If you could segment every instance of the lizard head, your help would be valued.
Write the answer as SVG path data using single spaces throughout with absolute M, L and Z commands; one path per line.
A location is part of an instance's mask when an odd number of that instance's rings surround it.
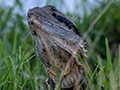
M 33 35 L 36 35 L 37 33 L 36 28 L 37 30 L 37 27 L 41 28 L 41 30 L 45 30 L 43 31 L 48 32 L 48 31 L 47 31 L 49 27 L 49 31 L 49 32 L 53 33 L 53 32 L 58 34 L 62 33 L 60 34 L 65 34 L 66 32 L 68 36 L 69 33 L 74 33 L 78 35 L 79 36 L 80 36 L 79 32 L 75 25 L 63 14 L 53 6 L 49 5 L 48 6 L 40 7 L 36 7 L 32 9 L 29 9 L 27 17 L 28 17 L 28 23 L 30 27 L 33 31 L 32 32 Z M 62 29 L 63 32 L 60 32 L 62 28 L 63 30 L 64 28 L 64 32 Z M 54 28 L 54 30 L 52 29 L 50 28 Z M 33 30 L 34 29 L 36 30 Z
M 37 43 L 43 35 L 41 34 L 44 34 L 45 38 L 46 38 L 52 41 L 64 49 L 69 51 L 69 53 L 73 52 L 74 50 L 76 54 L 76 50 L 72 47 L 78 44 L 76 44 L 77 42 L 80 47 L 80 48 L 84 49 L 84 43 L 78 31 L 78 30 L 74 24 L 63 14 L 53 6 L 47 5 L 49 6 L 40 7 L 36 7 L 32 9 L 29 9 L 27 17 L 28 17 L 28 22 L 30 29 L 31 30 L 34 41 Z M 87 51 L 83 50 L 81 51 L 85 52 Z M 69 48 L 73 48 L 74 49 L 69 49 Z M 67 46 L 68 48 L 68 49 L 66 48 Z M 85 55 L 84 53 L 83 55 Z

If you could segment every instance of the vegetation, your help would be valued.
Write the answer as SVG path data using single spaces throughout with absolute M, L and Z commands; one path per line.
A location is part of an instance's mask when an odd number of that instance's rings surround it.
M 120 90 L 120 48 L 119 44 L 120 40 L 120 1 L 118 0 L 102 0 L 104 1 L 94 0 L 95 1 L 93 2 L 98 4 L 94 7 L 90 7 L 92 6 L 87 4 L 89 4 L 89 0 L 81 0 L 81 1 L 77 3 L 78 2 L 75 3 L 74 12 L 71 13 L 67 7 L 66 3 L 62 0 L 47 0 L 46 5 L 50 4 L 55 6 L 59 8 L 64 6 L 65 13 L 76 25 L 78 28 L 81 35 L 86 42 L 86 48 L 88 51 L 87 56 L 88 54 L 88 58 L 81 59 L 78 54 L 78 56 L 85 67 L 85 79 L 88 85 L 87 90 L 91 89 L 92 90 L 101 90 L 101 85 L 104 85 L 104 90 Z M 19 0 L 15 0 L 14 4 L 10 7 L 6 7 L 5 4 L 0 4 L 0 90 L 34 90 L 45 89 L 44 85 L 44 81 L 48 78 L 48 76 L 42 63 L 39 61 L 35 51 L 35 45 L 33 40 L 32 40 L 28 26 L 26 23 L 27 21 L 27 17 L 22 9 L 23 5 Z M 17 10 L 20 12 L 15 12 L 17 7 Z M 80 7 L 82 10 L 84 11 L 80 11 Z M 90 9 L 88 14 L 88 8 Z M 80 14 L 83 13 L 83 15 Z

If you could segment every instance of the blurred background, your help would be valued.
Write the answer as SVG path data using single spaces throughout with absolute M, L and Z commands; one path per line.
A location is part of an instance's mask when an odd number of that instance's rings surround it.
M 38 6 L 41 7 L 47 5 L 52 5 L 54 6 L 62 12 L 73 22 L 74 22 L 78 29 L 86 44 L 85 46 L 88 51 L 87 53 L 88 57 L 89 58 L 85 59 L 88 63 L 92 71 L 94 69 L 98 63 L 98 57 L 102 59 L 103 66 L 105 63 L 106 65 L 106 55 L 105 42 L 105 38 L 107 38 L 109 43 L 109 45 L 112 61 L 113 67 L 116 66 L 117 61 L 118 57 L 118 47 L 120 43 L 120 0 L 25 0 L 0 0 L 0 76 L 1 80 L 0 85 L 1 90 L 5 90 L 9 88 L 10 88 L 10 90 L 14 88 L 14 90 L 18 89 L 22 90 L 31 89 L 29 90 L 39 89 L 43 90 L 44 88 L 44 80 L 48 77 L 45 70 L 44 66 L 39 61 L 35 51 L 34 45 L 27 22 L 27 11 L 31 8 Z

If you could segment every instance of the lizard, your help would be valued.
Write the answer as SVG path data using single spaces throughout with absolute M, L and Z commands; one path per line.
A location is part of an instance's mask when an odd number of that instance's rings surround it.
M 66 90 L 73 87 L 74 90 L 76 90 L 80 84 L 83 78 L 84 67 L 81 63 L 78 58 L 78 54 L 82 57 L 87 57 L 86 54 L 87 50 L 84 47 L 84 42 L 77 28 L 73 22 L 68 19 L 70 18 L 68 18 L 56 8 L 54 6 L 48 5 L 47 6 L 41 7 L 35 7 L 33 8 L 28 10 L 28 14 L 27 15 L 28 19 L 28 23 L 30 28 L 33 39 L 35 41 L 36 47 L 36 51 L 39 59 L 44 65 L 46 69 L 46 71 L 50 78 L 45 82 L 48 84 L 50 84 L 51 88 L 56 90 L 60 85 L 61 90 Z M 57 88 L 57 82 L 56 78 L 57 74 L 60 78 L 61 76 L 59 83 Z M 48 87 L 45 88 L 48 89 Z M 57 68 L 57 73 L 56 71 Z

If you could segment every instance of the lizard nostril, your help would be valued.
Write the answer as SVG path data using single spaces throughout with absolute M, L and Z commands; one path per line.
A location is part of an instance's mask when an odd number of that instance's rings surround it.
M 28 13 L 27 17 L 30 18 L 32 16 Z

